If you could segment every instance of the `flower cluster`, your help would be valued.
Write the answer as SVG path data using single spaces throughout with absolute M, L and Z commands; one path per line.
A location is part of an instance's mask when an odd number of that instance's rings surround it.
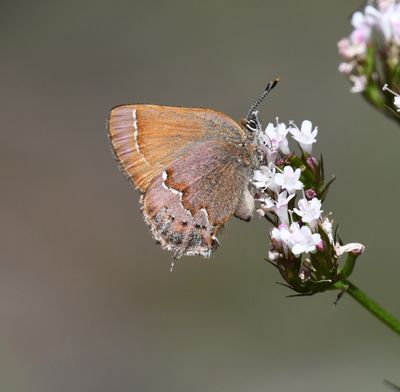
M 264 130 L 255 114 L 258 126 L 256 135 L 261 165 L 254 173 L 253 184 L 257 190 L 255 197 L 260 204 L 258 211 L 259 215 L 269 220 L 274 226 L 270 233 L 271 246 L 267 258 L 280 272 L 289 287 L 302 294 L 310 294 L 332 288 L 335 283 L 349 275 L 353 268 L 355 260 L 364 250 L 364 246 L 357 243 L 343 245 L 333 229 L 333 223 L 329 216 L 323 214 L 322 203 L 333 180 L 324 185 L 323 159 L 318 159 L 311 153 L 318 133 L 318 128 L 313 126 L 310 121 L 303 121 L 299 129 L 292 121 L 287 125 L 276 118 L 276 124 L 269 123 Z M 301 154 L 297 155 L 289 148 L 289 137 L 299 145 Z M 343 265 L 339 265 L 339 257 L 348 252 L 347 260 Z
M 391 86 L 398 86 L 400 81 L 400 0 L 376 0 L 370 2 L 362 9 L 352 15 L 351 22 L 353 29 L 350 35 L 338 42 L 338 49 L 343 61 L 339 66 L 339 71 L 346 75 L 352 84 L 351 91 L 355 93 L 362 93 L 372 104 L 380 109 L 395 109 L 392 95 L 381 88 L 387 83 Z M 388 112 L 391 117 L 396 115 L 392 112 Z

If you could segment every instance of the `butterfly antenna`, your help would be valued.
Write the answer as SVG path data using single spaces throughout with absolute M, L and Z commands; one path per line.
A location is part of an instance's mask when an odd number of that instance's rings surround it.
M 252 118 L 254 112 L 258 106 L 259 106 L 266 96 L 268 96 L 270 92 L 274 89 L 277 84 L 279 80 L 279 77 L 274 80 L 269 82 L 264 90 L 259 96 L 256 100 L 251 106 L 246 117 L 248 121 Z

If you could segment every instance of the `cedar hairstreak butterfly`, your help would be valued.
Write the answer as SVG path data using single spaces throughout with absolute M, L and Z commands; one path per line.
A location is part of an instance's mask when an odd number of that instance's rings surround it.
M 210 109 L 161 106 L 146 104 L 130 104 L 118 106 L 111 110 L 108 121 L 108 133 L 114 154 L 123 172 L 141 193 L 141 201 L 144 218 L 155 238 L 164 249 L 173 251 L 176 258 L 185 255 L 201 255 L 208 258 L 218 245 L 217 234 L 220 229 L 233 215 L 248 222 L 251 218 L 254 208 L 254 199 L 249 189 L 249 183 L 254 169 L 258 164 L 257 148 L 254 135 L 259 125 L 255 109 L 277 84 L 277 79 L 269 83 L 251 107 L 246 118 L 239 123 L 224 114 Z

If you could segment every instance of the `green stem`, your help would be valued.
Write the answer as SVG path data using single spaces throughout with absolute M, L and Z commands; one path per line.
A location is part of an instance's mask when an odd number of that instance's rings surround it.
M 344 279 L 336 284 L 335 287 L 343 290 L 377 318 L 396 333 L 400 336 L 400 321 L 394 316 L 370 298 L 361 290 L 352 283 L 346 279 Z

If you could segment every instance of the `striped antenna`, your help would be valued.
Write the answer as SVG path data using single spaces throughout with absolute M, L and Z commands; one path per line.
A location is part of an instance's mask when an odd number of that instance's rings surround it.
M 252 117 L 254 112 L 264 99 L 275 87 L 279 81 L 279 77 L 274 80 L 269 82 L 264 90 L 259 96 L 256 100 L 251 106 L 246 117 L 247 121 L 250 121 Z

